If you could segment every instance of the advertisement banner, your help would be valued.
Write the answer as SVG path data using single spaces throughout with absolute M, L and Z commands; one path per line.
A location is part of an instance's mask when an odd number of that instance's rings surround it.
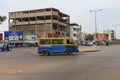
M 4 34 L 0 33 L 0 41 L 4 40 L 3 39 L 3 35 Z
M 4 39 L 7 40 L 23 40 L 23 32 L 20 31 L 18 32 L 9 31 L 5 31 L 4 34 Z
M 26 34 L 25 36 L 24 34 L 24 39 L 27 40 L 28 40 L 32 41 L 37 40 L 37 35 L 33 34 Z
M 27 34 L 23 36 L 25 37 L 24 38 L 25 42 L 31 43 L 35 43 L 38 42 L 38 39 L 36 34 Z

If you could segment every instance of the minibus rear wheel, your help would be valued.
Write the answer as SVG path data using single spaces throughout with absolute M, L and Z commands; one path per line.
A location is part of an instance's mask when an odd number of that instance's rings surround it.
M 42 52 L 43 56 L 48 56 L 49 54 L 48 50 L 45 50 Z

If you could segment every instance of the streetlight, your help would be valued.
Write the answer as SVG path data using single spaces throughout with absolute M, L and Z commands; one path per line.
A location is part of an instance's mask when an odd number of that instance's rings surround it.
M 103 9 L 100 9 L 96 10 L 91 10 L 88 12 L 94 12 L 95 14 L 95 31 L 96 39 L 98 39 L 97 28 L 97 12 L 101 11 Z
M 114 31 L 114 38 L 117 39 L 117 30 L 116 32 L 117 28 L 116 30 L 117 26 L 119 26 L 119 24 L 115 25 L 111 25 L 115 28 Z

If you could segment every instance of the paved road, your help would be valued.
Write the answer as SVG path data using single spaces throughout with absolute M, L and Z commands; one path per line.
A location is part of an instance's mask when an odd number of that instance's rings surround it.
M 9 52 L 0 52 L 0 80 L 120 80 L 120 45 L 115 45 L 117 46 L 104 47 L 102 51 L 96 52 L 88 52 L 80 53 L 76 55 L 70 56 L 61 55 L 51 56 L 38 56 L 36 51 L 38 50 L 36 48 L 26 49 L 16 49 Z

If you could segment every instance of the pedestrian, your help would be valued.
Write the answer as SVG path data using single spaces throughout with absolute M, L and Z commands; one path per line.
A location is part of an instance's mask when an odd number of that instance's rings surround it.
M 8 52 L 9 50 L 9 43 L 7 41 L 6 46 Z

